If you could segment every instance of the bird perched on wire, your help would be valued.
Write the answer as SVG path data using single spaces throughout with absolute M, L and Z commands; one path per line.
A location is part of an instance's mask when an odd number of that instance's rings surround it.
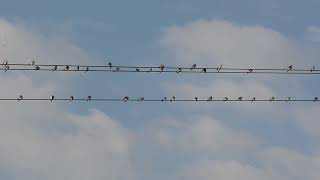
M 176 72 L 178 73 L 182 72 L 182 68 L 178 68 Z
M 69 100 L 72 101 L 74 100 L 74 96 L 70 96 Z
M 68 65 L 63 69 L 66 71 L 68 71 L 70 68 Z
M 248 74 L 253 72 L 253 69 L 249 69 L 247 73 Z
M 117 66 L 113 72 L 119 72 L 120 70 L 119 66 L 118 68 Z
M 35 66 L 34 70 L 35 69 L 36 70 L 40 70 L 40 66 Z
M 145 98 L 143 97 L 141 97 L 137 100 L 140 101 L 144 101 Z
M 159 66 L 160 72 L 163 72 L 165 67 L 165 66 L 166 65 L 162 64 Z
M 77 66 L 75 70 L 75 71 L 79 71 L 80 70 L 80 66 Z
M 196 102 L 198 101 L 198 97 L 196 97 L 194 98 Z
M 8 65 L 8 61 L 5 59 L 2 64 L 3 66 L 7 66 Z
M 54 100 L 55 96 L 51 95 L 50 100 L 52 102 Z
M 238 101 L 242 101 L 243 99 L 243 97 L 238 97 Z
M 162 101 L 167 101 L 167 97 L 163 97 L 161 101 L 164 102 Z
M 318 101 L 318 97 L 315 97 L 314 100 L 314 102 Z
M 229 100 L 228 97 L 224 97 L 223 101 L 228 101 Z
M 21 95 L 20 95 L 17 100 L 18 100 L 18 102 L 22 101 L 23 100 L 23 96 Z
M 286 100 L 286 102 L 290 102 L 291 98 L 292 97 L 287 97 Z
M 207 101 L 210 102 L 214 99 L 212 98 L 214 97 L 210 96 Z
M 192 70 L 196 68 L 197 64 L 193 64 L 191 68 L 190 69 Z
M 55 71 L 59 68 L 57 67 L 59 66 L 55 65 L 52 70 Z
M 113 68 L 112 67 L 112 63 L 110 61 L 108 64 L 109 69 Z
M 91 96 L 87 96 L 87 100 L 88 102 L 91 101 L 92 97 Z
M 175 101 L 175 100 L 176 99 L 174 95 L 170 100 L 170 102 Z
M 126 95 L 123 99 L 124 102 L 127 102 L 129 99 L 128 95 L 127 97 Z
M 271 101 L 275 101 L 275 97 L 271 97 L 269 100 L 271 103 Z
M 223 66 L 224 65 L 220 65 L 217 69 L 217 72 L 220 72 Z
M 287 68 L 287 72 L 291 71 L 293 69 L 293 65 L 291 65 Z
M 253 97 L 251 101 L 252 102 L 256 101 L 256 97 Z
M 35 66 L 35 61 L 34 60 L 31 62 L 31 66 Z
M 206 67 L 205 69 L 204 67 L 202 70 L 203 73 L 206 73 L 207 71 Z

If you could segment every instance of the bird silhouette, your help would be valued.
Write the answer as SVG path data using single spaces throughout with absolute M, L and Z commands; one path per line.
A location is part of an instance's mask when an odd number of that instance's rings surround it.
M 286 100 L 286 102 L 289 102 L 291 99 L 291 97 L 287 97 Z
M 205 69 L 204 67 L 202 70 L 203 73 L 206 73 L 207 71 L 206 67 Z
M 52 70 L 55 71 L 59 68 L 57 67 L 59 66 L 55 65 Z
M 54 100 L 55 96 L 51 95 L 50 100 L 52 102 Z
M 126 95 L 123 99 L 124 102 L 127 102 L 129 99 L 128 95 L 127 97 Z
M 291 71 L 293 69 L 293 65 L 291 65 L 287 68 L 287 72 Z
M 224 65 L 220 65 L 217 69 L 217 72 L 220 72 L 223 66 Z
M 194 63 L 190 69 L 192 70 L 195 69 L 197 65 L 195 64 Z
M 166 65 L 162 64 L 159 66 L 160 72 L 163 72 L 165 67 L 165 66 Z
M 92 97 L 91 96 L 87 96 L 87 100 L 88 102 L 91 101 Z
M 23 100 L 23 96 L 21 95 L 20 95 L 17 100 L 18 100 L 18 102 L 22 101 Z

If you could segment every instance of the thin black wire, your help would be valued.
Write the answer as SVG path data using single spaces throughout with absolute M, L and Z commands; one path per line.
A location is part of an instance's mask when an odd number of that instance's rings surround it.
M 320 70 L 315 68 L 307 69 L 300 69 L 290 68 L 292 69 L 284 68 L 245 68 L 215 67 L 217 68 L 209 67 L 189 67 L 165 66 L 162 70 L 160 66 L 135 66 L 105 65 L 94 65 L 72 64 L 25 64 L 9 63 L 0 67 L 0 71 L 46 71 L 69 72 L 111 72 L 134 73 L 190 73 L 194 74 L 198 73 L 203 74 L 272 74 L 311 75 L 316 75 L 320 74 Z M 55 66 L 57 69 L 53 69 Z M 68 69 L 64 68 L 68 67 Z
M 27 101 L 52 101 L 50 102 L 57 101 L 71 101 L 69 102 L 76 101 L 82 101 L 89 102 L 94 101 L 99 102 L 97 101 L 104 102 L 165 102 L 171 103 L 176 102 L 239 102 L 237 103 L 246 102 L 297 102 L 320 102 L 318 99 L 289 99 L 291 100 L 285 99 L 276 99 L 272 100 L 268 99 L 254 99 L 256 100 L 250 99 L 241 99 L 243 100 L 235 99 L 227 99 L 229 100 L 221 99 L 214 99 L 210 100 L 206 99 L 197 99 L 199 100 L 193 99 L 177 99 L 173 100 L 167 99 L 168 100 L 158 99 L 145 99 L 141 100 L 140 98 L 132 99 L 125 100 L 121 98 L 90 98 L 92 99 L 84 98 L 75 98 L 71 100 L 70 98 L 57 98 L 53 99 L 49 98 L 25 98 L 21 99 L 15 98 L 0 98 L 0 101 L 16 101 L 20 102 Z

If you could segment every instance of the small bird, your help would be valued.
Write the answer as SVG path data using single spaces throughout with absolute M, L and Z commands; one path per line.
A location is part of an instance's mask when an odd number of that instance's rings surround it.
M 196 102 L 198 101 L 198 97 L 196 97 L 194 98 Z
M 291 71 L 293 69 L 293 65 L 291 65 L 287 68 L 287 72 Z
M 290 102 L 291 98 L 292 97 L 287 97 L 286 100 L 286 102 Z
M 228 101 L 229 100 L 227 96 L 226 98 L 225 96 L 224 101 Z
M 165 67 L 164 64 L 161 64 L 159 67 L 160 71 L 163 72 Z
M 178 73 L 182 72 L 182 68 L 178 68 L 176 72 Z
M 243 99 L 243 97 L 239 97 L 238 100 L 238 101 L 242 101 Z
M 204 67 L 202 70 L 203 73 L 206 73 L 207 71 L 206 67 L 205 69 Z
M 9 65 L 5 65 L 4 68 L 6 73 L 10 68 L 10 66 Z
M 269 102 L 274 101 L 275 101 L 275 97 L 271 97 L 269 100 L 271 101 Z
M 194 63 L 190 69 L 191 70 L 195 69 L 197 65 L 195 64 Z
M 214 99 L 212 98 L 214 97 L 210 96 L 207 101 L 210 102 Z
M 310 71 L 312 72 L 316 70 L 315 66 L 314 65 Z
M 126 95 L 123 99 L 124 102 L 127 102 L 129 99 L 128 95 L 127 97 Z
M 2 64 L 3 66 L 7 66 L 8 65 L 8 61 L 5 59 Z
M 110 62 L 108 64 L 110 70 L 112 67 L 112 63 Z
M 314 100 L 314 102 L 317 102 L 318 101 L 318 97 L 315 97 Z
M 89 66 L 87 66 L 85 70 L 85 73 L 89 71 Z
M 70 68 L 68 65 L 63 69 L 66 71 L 68 71 Z
M 72 101 L 74 100 L 74 96 L 70 96 L 69 100 Z
M 120 68 L 119 67 L 115 67 L 117 68 L 113 71 L 115 72 L 119 72 L 120 70 Z
M 59 68 L 57 67 L 59 66 L 55 65 L 52 70 L 55 71 Z
M 167 101 L 167 97 L 163 97 L 161 101 L 164 102 L 162 101 Z
M 145 98 L 143 97 L 141 97 L 137 100 L 140 101 L 144 101 Z
M 75 70 L 75 71 L 79 71 L 80 70 L 80 66 L 77 66 Z
M 256 97 L 253 97 L 251 101 L 252 102 L 256 101 Z
M 220 72 L 223 66 L 224 65 L 220 65 L 217 69 L 217 72 Z
M 175 101 L 175 100 L 176 99 L 174 95 L 170 100 L 170 102 Z
M 247 73 L 248 74 L 253 72 L 253 69 L 249 69 Z
M 52 102 L 54 100 L 55 96 L 51 95 L 50 100 Z
M 88 102 L 91 101 L 92 97 L 91 96 L 87 96 L 87 100 Z
M 136 68 L 136 71 L 139 72 L 141 70 L 138 68 Z
M 23 96 L 21 95 L 20 95 L 17 100 L 18 100 L 18 102 L 22 101 L 23 100 Z
M 31 63 L 32 66 L 35 66 L 35 62 L 34 59 Z
M 35 69 L 36 70 L 40 70 L 40 66 L 35 66 L 34 70 Z

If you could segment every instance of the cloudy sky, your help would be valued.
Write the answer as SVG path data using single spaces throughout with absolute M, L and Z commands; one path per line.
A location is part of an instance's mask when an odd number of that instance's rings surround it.
M 212 179 L 245 180 L 316 180 L 320 175 L 320 123 L 319 118 L 320 106 L 316 103 L 243 104 L 211 103 L 177 103 L 165 104 L 153 103 L 57 102 L 0 102 L 0 180 L 38 180 L 42 179 L 95 180 L 164 180 L 207 180 Z M 315 66 L 319 68 L 320 43 L 319 0 L 300 1 L 296 0 L 164 0 L 160 1 L 150 0 L 125 1 L 121 0 L 95 1 L 72 0 L 68 1 L 57 0 L 48 2 L 35 0 L 21 1 L 0 1 L 0 60 L 5 58 L 14 63 L 29 63 L 34 59 L 39 63 L 65 63 L 105 64 L 110 61 L 122 65 L 157 65 L 161 64 L 189 66 L 193 64 L 215 66 L 220 64 L 237 67 L 286 67 L 292 63 L 295 67 L 307 68 Z M 239 96 L 248 97 L 283 97 L 312 98 L 319 95 L 318 76 L 217 75 L 163 74 L 132 74 L 82 73 L 12 72 L 0 72 L 0 98 L 15 98 L 22 93 L 26 97 L 46 98 L 53 94 L 60 97 L 85 97 L 89 95 L 96 97 L 134 97 L 143 96 L 150 98 L 173 96 L 178 98 Z

